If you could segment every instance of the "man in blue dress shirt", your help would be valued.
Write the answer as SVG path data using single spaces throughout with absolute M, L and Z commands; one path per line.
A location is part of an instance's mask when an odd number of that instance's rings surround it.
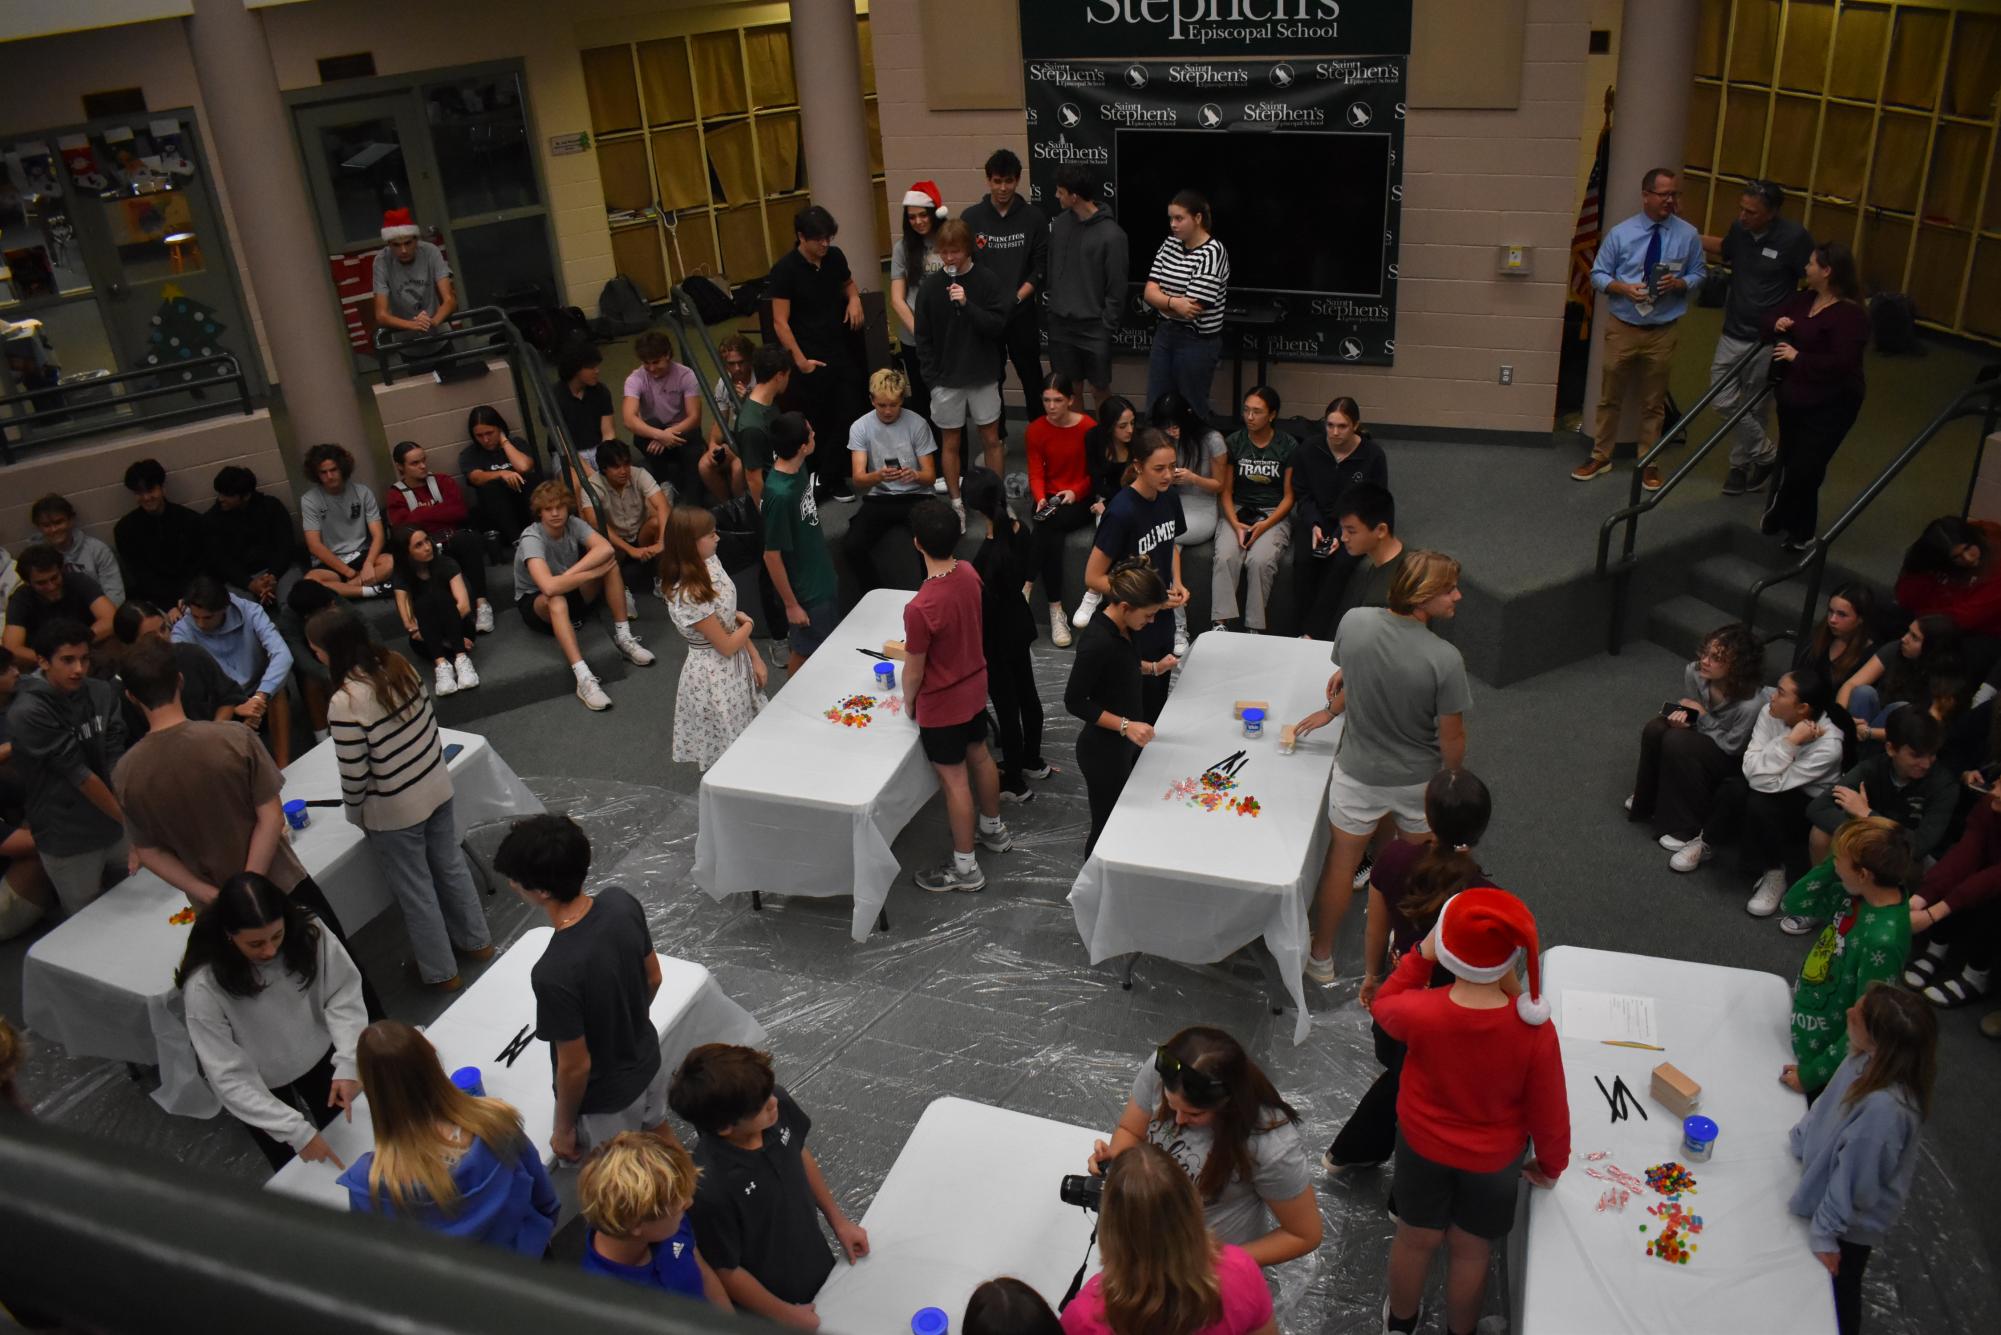
M 1657 443 L 1663 426 L 1670 369 L 1676 346 L 1678 322 L 1687 309 L 1687 293 L 1706 274 L 1702 240 L 1696 227 L 1678 217 L 1679 177 L 1669 168 L 1653 168 L 1643 178 L 1641 211 L 1614 226 L 1601 242 L 1591 275 L 1592 286 L 1608 300 L 1600 396 L 1592 456 L 1572 473 L 1573 480 L 1587 481 L 1609 470 L 1622 410 L 1621 393 L 1630 383 L 1639 394 L 1641 413 L 1638 448 L 1642 456 Z M 1641 483 L 1650 492 L 1663 485 L 1658 467 L 1647 466 Z

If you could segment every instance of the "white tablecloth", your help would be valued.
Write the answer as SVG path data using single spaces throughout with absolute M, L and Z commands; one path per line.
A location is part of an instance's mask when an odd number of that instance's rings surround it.
M 904 714 L 877 710 L 869 727 L 848 727 L 826 719 L 823 712 L 847 695 L 872 692 L 873 659 L 856 651 L 862 647 L 880 651 L 884 640 L 903 638 L 903 609 L 913 595 L 907 590 L 879 589 L 865 595 L 803 668 L 701 778 L 694 879 L 713 898 L 754 892 L 854 898 L 852 934 L 857 942 L 866 939 L 900 869 L 890 842 L 938 789 L 935 773 L 920 749 L 917 729 Z
M 1252 940 L 1263 938 L 1297 1010 L 1294 1039 L 1302 1042 L 1310 1028 L 1300 976 L 1308 943 L 1307 909 L 1319 878 L 1327 839 L 1326 790 L 1339 729 L 1329 727 L 1301 741 L 1291 757 L 1278 752 L 1278 729 L 1325 705 L 1325 686 L 1333 670 L 1325 643 L 1213 631 L 1198 638 L 1164 708 L 1153 742 L 1145 747 L 1100 839 L 1075 880 L 1070 896 L 1081 938 L 1094 964 L 1133 951 L 1194 964 L 1218 962 Z M 1189 809 L 1182 800 L 1163 800 L 1173 782 L 1194 777 L 1240 748 L 1250 753 L 1235 792 L 1255 796 L 1262 811 L 1254 817 Z M 1268 701 L 1265 737 L 1246 740 L 1232 707 L 1239 699 Z
M 1654 997 L 1662 1052 L 1617 1048 L 1590 1040 L 1561 1039 L 1572 1128 L 1573 1161 L 1552 1191 L 1531 1190 L 1516 1272 L 1517 1329 L 1525 1335 L 1681 1331 L 1718 1335 L 1821 1334 L 1835 1330 L 1829 1275 L 1809 1251 L 1806 1223 L 1785 1209 L 1801 1174 L 1788 1149 L 1788 1130 L 1805 1113 L 1805 1100 L 1778 1083 L 1779 1070 L 1791 1059 L 1788 1032 L 1790 997 L 1786 983 L 1774 974 L 1576 947 L 1556 947 L 1545 954 L 1541 974 L 1555 1025 L 1561 1025 L 1565 988 Z M 1595 1209 L 1608 1184 L 1584 1170 L 1613 1163 L 1640 1178 L 1652 1164 L 1687 1163 L 1699 1184 L 1681 1203 L 1704 1220 L 1697 1251 L 1686 1267 L 1647 1258 L 1639 1225 L 1659 1226 L 1645 1210 L 1663 1198 L 1636 1192 L 1621 1213 Z M 1680 1149 L 1680 1120 L 1648 1096 L 1651 1069 L 1665 1059 L 1703 1087 L 1698 1111 L 1718 1123 L 1720 1136 L 1711 1162 L 1691 1165 Z M 1616 1075 L 1640 1098 L 1648 1115 L 1615 1122 L 1593 1076 L 1610 1088 Z M 1583 1155 L 1609 1149 L 1611 1158 L 1591 1165 Z
M 1084 1258 L 1095 1217 L 1058 1199 L 1061 1176 L 1080 1173 L 1100 1132 L 947 1096 L 928 1105 L 861 1221 L 870 1236 L 871 1254 L 852 1266 L 839 1262 L 814 1301 L 824 1330 L 841 1335 L 908 1335 L 912 1314 L 927 1306 L 944 1309 L 956 1331 L 973 1288 L 993 1276 L 1011 1275 L 1026 1281 L 1055 1306 Z
M 553 928 L 542 927 L 527 932 L 425 1031 L 447 1073 L 464 1066 L 478 1066 L 486 1092 L 513 1105 L 521 1113 L 526 1134 L 547 1164 L 555 1162 L 549 1146 L 554 1116 L 553 1067 L 548 1043 L 533 1038 L 509 1066 L 495 1058 L 536 1014 L 530 973 L 553 937 Z M 671 1071 L 698 1044 L 717 1042 L 763 1046 L 766 1036 L 761 1024 L 720 989 L 705 966 L 661 955 L 662 984 L 650 1007 L 663 1061 Z M 267 1182 L 266 1189 L 348 1211 L 348 1193 L 337 1182 L 340 1170 L 330 1163 L 311 1163 L 295 1158 Z M 321 1133 L 343 1163 L 350 1164 L 374 1147 L 372 1125 L 365 1096 L 354 1104 L 352 1120 L 337 1119 Z
M 144 868 L 36 941 L 28 951 L 23 972 L 24 1019 L 31 1030 L 62 1045 L 72 1057 L 96 1057 L 159 1067 L 160 1086 L 151 1097 L 168 1112 L 192 1117 L 212 1117 L 221 1107 L 201 1073 L 188 1040 L 180 994 L 172 978 L 184 952 L 188 927 L 169 920 L 188 905 L 184 895 Z M 347 822 L 339 808 L 315 807 L 307 830 L 290 833 L 303 866 L 327 895 L 345 931 L 352 933 L 389 901 L 360 830 Z M 473 823 L 543 811 L 543 805 L 480 735 L 441 729 L 443 743 L 464 747 L 449 763 L 455 786 L 455 814 L 462 836 Z M 301 757 L 286 771 L 284 799 L 339 797 L 339 785 L 330 741 Z

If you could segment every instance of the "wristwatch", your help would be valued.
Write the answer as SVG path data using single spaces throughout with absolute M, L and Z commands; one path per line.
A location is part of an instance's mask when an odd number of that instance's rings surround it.
M 1118 730 L 1118 734 L 1123 740 L 1126 736 L 1128 727 L 1130 722 L 1130 718 L 1121 718 Z

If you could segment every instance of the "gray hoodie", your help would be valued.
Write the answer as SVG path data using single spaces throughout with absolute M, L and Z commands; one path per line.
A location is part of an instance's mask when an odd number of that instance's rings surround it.
M 127 746 L 117 686 L 89 677 L 76 692 L 66 694 L 38 675 L 23 679 L 7 715 L 8 734 L 14 745 L 14 760 L 26 788 L 26 824 L 33 830 L 39 851 L 55 856 L 73 856 L 112 846 L 123 834 L 122 827 L 92 804 L 79 787 L 94 773 L 110 788 L 112 771 Z
M 1802 1177 L 1787 1206 L 1792 1213 L 1809 1219 L 1810 1245 L 1815 1252 L 1835 1252 L 1839 1240 L 1870 1247 L 1880 1244 L 1902 1210 L 1917 1167 L 1921 1117 L 1901 1090 L 1874 1090 L 1850 1106 L 1844 1097 L 1867 1065 L 1868 1055 L 1856 1053 L 1846 1058 L 1790 1135 L 1790 1151 L 1801 1161 Z
M 1080 221 L 1071 209 L 1059 210 L 1053 222 L 1049 246 L 1047 300 L 1052 319 L 1074 325 L 1097 321 L 1107 333 L 1118 328 L 1128 281 L 1128 244 L 1126 235 L 1102 205 L 1089 219 Z

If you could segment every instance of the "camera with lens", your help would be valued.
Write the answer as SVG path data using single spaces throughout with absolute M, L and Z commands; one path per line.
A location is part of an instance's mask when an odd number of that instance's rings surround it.
M 1063 1203 L 1095 1212 L 1101 1207 L 1105 1179 L 1099 1175 L 1064 1175 L 1060 1181 L 1059 1195 Z

